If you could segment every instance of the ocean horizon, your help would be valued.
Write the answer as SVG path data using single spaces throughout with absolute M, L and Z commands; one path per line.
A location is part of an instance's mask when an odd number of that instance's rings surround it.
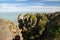
M 5 20 L 10 20 L 12 22 L 17 23 L 18 22 L 18 18 L 17 20 L 19 14 L 25 15 L 24 14 L 26 13 L 24 12 L 0 12 L 0 18 L 4 19 Z

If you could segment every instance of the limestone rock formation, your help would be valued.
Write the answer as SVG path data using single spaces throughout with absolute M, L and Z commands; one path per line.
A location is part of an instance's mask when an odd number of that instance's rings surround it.
M 9 21 L 6 21 L 2 19 L 0 19 L 0 40 L 23 40 L 22 36 L 21 31 L 16 24 Z

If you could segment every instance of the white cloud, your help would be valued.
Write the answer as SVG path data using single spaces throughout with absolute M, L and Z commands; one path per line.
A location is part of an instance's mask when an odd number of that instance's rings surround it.
M 16 3 L 12 4 L 6 3 L 0 3 L 0 6 L 4 5 L 15 6 L 23 5 L 27 5 L 28 4 L 20 3 L 21 4 Z
M 16 5 L 14 4 L 0 4 L 0 12 L 51 12 L 60 11 L 60 6 L 17 6 L 17 3 Z

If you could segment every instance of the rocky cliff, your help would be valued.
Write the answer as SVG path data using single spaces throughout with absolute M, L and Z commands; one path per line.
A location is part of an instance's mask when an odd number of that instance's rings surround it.
M 5 21 L 7 20 L 0 19 L 0 40 L 23 40 L 22 36 L 21 31 L 18 27 L 17 24 L 14 23 L 9 21 L 10 20 Z

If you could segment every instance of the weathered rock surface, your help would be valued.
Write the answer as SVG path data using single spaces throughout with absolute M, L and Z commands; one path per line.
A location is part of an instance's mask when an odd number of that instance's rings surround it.
M 14 37 L 18 35 L 20 38 L 19 40 L 23 40 L 22 36 L 21 31 L 16 24 L 12 23 L 13 22 L 6 21 L 2 19 L 0 19 L 0 40 L 15 40 L 19 38 L 17 37 L 18 38 Z

